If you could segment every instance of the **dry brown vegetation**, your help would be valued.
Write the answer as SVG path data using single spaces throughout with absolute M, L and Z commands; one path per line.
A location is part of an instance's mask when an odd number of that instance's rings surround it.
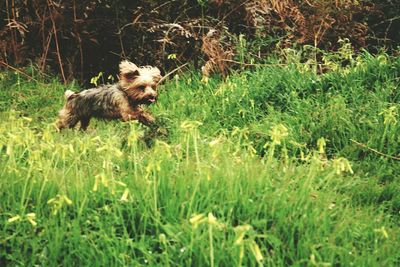
M 322 49 L 335 50 L 339 38 L 348 38 L 355 48 L 369 48 L 379 45 L 389 46 L 398 44 L 400 40 L 395 28 L 400 27 L 399 17 L 400 1 L 312 0 L 301 1 L 291 0 L 207 0 L 135 1 L 87 0 L 79 1 L 5 0 L 0 3 L 0 61 L 3 66 L 23 66 L 30 62 L 36 65 L 43 72 L 49 67 L 61 75 L 64 82 L 73 79 L 86 80 L 101 71 L 108 70 L 116 65 L 121 58 L 128 58 L 142 64 L 152 64 L 160 66 L 167 70 L 186 62 L 193 62 L 195 67 L 203 67 L 204 75 L 216 71 L 225 75 L 230 65 L 238 59 L 237 45 L 246 50 L 251 57 L 261 59 L 278 44 L 282 47 L 290 47 L 296 44 L 308 44 Z M 239 40 L 248 40 L 244 48 Z

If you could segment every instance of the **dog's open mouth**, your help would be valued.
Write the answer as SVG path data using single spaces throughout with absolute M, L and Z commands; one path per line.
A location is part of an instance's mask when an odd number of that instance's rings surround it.
M 156 102 L 156 98 L 149 98 L 148 101 L 150 104 L 155 103 Z

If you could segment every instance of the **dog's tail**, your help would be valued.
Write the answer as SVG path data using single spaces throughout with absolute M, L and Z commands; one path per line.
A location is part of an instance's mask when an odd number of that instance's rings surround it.
M 73 99 L 73 97 L 76 93 L 70 90 L 66 90 L 64 94 L 66 100 L 70 100 L 72 97 Z

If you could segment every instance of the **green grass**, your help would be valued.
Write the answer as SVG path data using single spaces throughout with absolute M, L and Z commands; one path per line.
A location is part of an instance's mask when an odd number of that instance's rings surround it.
M 194 74 L 184 75 L 162 86 L 158 104 L 149 108 L 157 119 L 161 130 L 154 132 L 136 123 L 93 121 L 87 132 L 68 130 L 58 133 L 53 123 L 63 102 L 63 93 L 68 88 L 53 80 L 28 81 L 13 73 L 1 73 L 0 81 L 0 265 L 23 266 L 258 266 L 398 266 L 400 262 L 400 165 L 398 160 L 400 149 L 399 100 L 400 59 L 381 55 L 362 54 L 349 66 L 320 75 L 293 64 L 282 66 L 266 66 L 232 75 L 225 82 L 213 77 L 206 81 Z M 354 142 L 362 143 L 369 148 L 362 147 Z

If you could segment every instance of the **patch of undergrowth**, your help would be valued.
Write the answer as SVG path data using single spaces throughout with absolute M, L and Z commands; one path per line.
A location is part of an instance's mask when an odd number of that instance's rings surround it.
M 135 123 L 93 121 L 87 132 L 68 130 L 58 133 L 54 127 L 57 111 L 62 107 L 64 87 L 56 81 L 32 82 L 10 73 L 0 75 L 0 264 L 21 265 L 111 265 L 212 266 L 255 265 L 286 266 L 290 265 L 397 266 L 400 260 L 399 250 L 400 174 L 399 160 L 400 146 L 398 117 L 400 60 L 383 54 L 375 56 L 363 53 L 344 66 L 331 59 L 330 71 L 318 75 L 313 66 L 293 61 L 286 64 L 267 65 L 232 75 L 223 81 L 217 78 L 204 79 L 195 74 L 187 74 L 176 77 L 161 88 L 159 103 L 149 108 L 159 120 L 159 133 Z

